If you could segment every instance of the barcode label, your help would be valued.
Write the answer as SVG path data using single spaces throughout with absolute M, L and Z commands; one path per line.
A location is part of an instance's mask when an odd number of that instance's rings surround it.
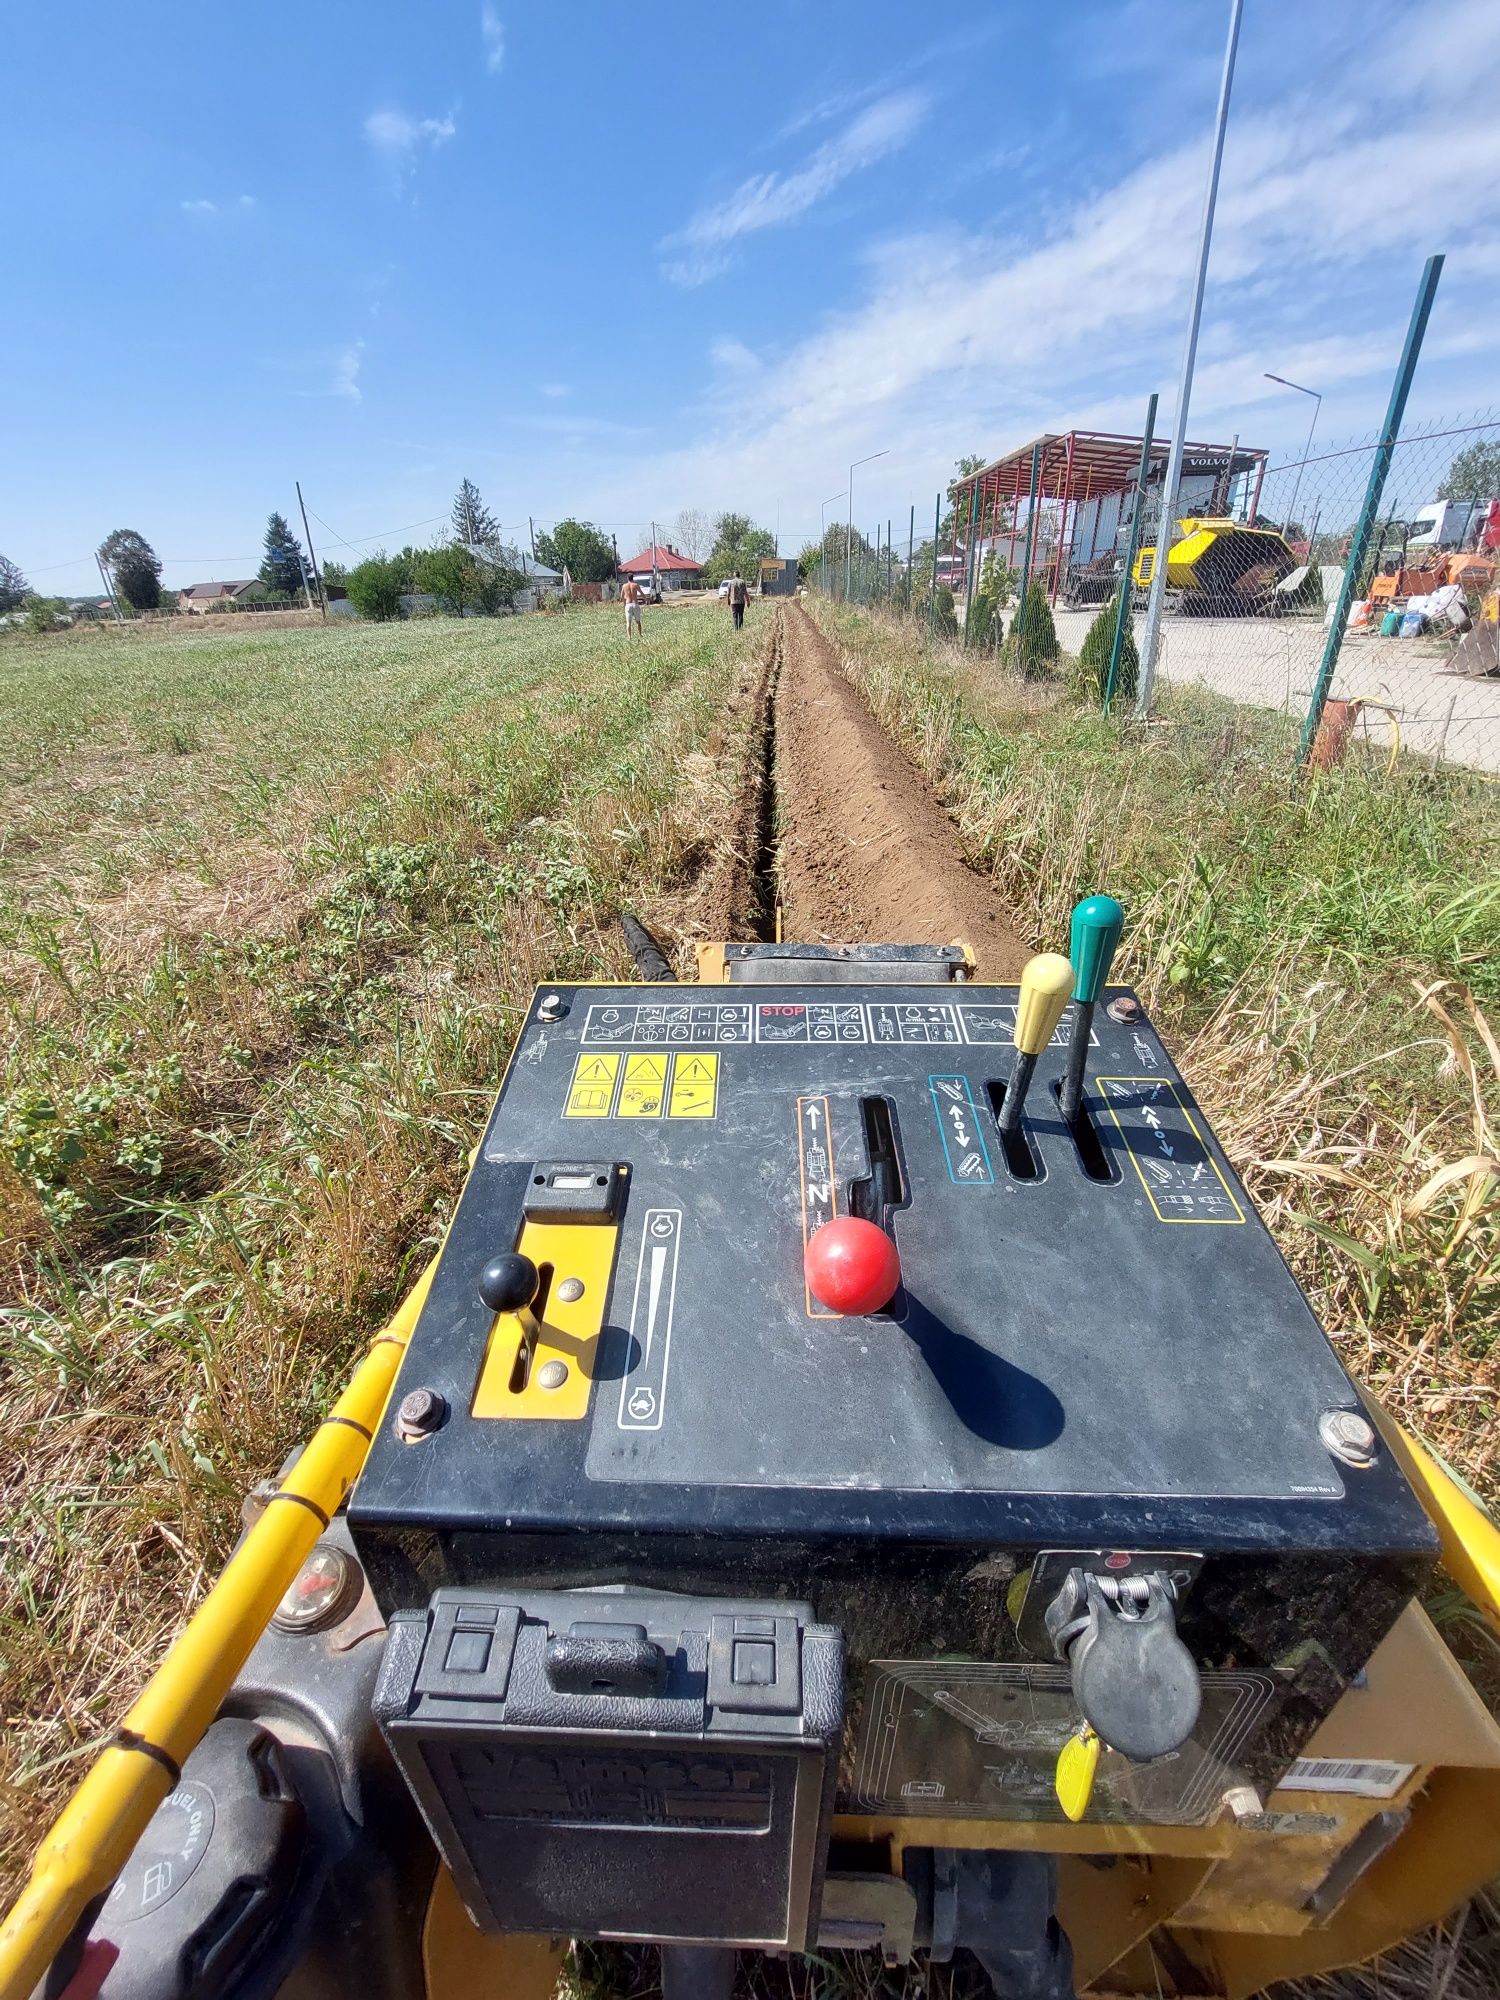
M 1391 1798 L 1410 1777 L 1415 1769 L 1415 1765 L 1379 1760 L 1351 1760 L 1299 1758 L 1280 1782 L 1278 1789 L 1342 1793 L 1381 1799 Z

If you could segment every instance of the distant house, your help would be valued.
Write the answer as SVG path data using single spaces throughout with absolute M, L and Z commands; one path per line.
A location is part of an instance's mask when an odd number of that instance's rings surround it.
M 207 612 L 213 604 L 228 600 L 238 602 L 251 596 L 265 594 L 259 578 L 239 581 L 213 581 L 195 584 L 179 592 L 180 608 L 188 612 L 201 613 Z
M 701 581 L 701 565 L 682 555 L 668 545 L 653 545 L 620 565 L 620 576 L 649 585 L 654 573 L 662 590 L 689 589 L 698 587 Z

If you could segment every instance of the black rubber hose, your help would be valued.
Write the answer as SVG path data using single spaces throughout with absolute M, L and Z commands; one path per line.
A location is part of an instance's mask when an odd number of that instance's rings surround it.
M 619 920 L 630 953 L 644 981 L 675 983 L 675 976 L 669 963 L 656 941 L 641 923 L 629 911 L 620 911 Z

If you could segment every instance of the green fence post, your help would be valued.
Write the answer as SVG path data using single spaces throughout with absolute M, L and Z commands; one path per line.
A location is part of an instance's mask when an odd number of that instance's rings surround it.
M 1023 546 L 1023 563 L 1018 606 L 1014 630 L 1021 630 L 1023 626 L 1027 593 L 1029 586 L 1035 524 L 1041 450 L 1041 443 L 1033 446 L 1028 496 L 1028 516 L 1026 536 Z
M 974 533 L 976 509 L 978 496 L 978 481 L 971 486 L 966 535 L 965 576 L 966 584 L 964 617 L 961 643 L 966 650 L 969 643 L 970 615 L 974 594 L 973 568 L 974 564 Z
M 1380 439 L 1375 452 L 1365 495 L 1352 540 L 1339 594 L 1303 728 L 1298 757 L 1299 766 L 1305 762 L 1320 723 L 1338 659 L 1357 582 L 1365 562 L 1373 528 L 1444 261 L 1443 253 L 1429 257 L 1422 275 Z
M 914 530 L 915 512 L 914 503 L 910 504 L 909 515 L 908 553 L 905 586 L 906 609 L 909 616 L 912 606 L 912 563 L 914 547 Z
M 941 491 L 936 498 L 933 542 L 932 547 L 932 560 L 928 628 L 930 639 L 935 628 L 935 614 L 938 560 L 938 551 L 941 521 L 942 496 Z
M 1137 476 L 1133 511 L 1124 560 L 1120 597 L 1103 695 L 1102 708 L 1105 715 L 1109 713 L 1114 694 L 1125 634 L 1130 616 L 1133 566 L 1138 545 L 1147 488 L 1158 400 L 1154 392 L 1149 398 L 1142 449 Z

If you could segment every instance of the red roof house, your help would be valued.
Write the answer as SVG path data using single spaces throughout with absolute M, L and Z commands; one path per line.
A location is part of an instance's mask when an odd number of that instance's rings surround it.
M 640 554 L 620 564 L 620 576 L 634 578 L 638 581 L 649 582 L 654 572 L 662 589 L 695 588 L 701 579 L 701 565 L 666 545 L 657 544 L 647 547 Z

